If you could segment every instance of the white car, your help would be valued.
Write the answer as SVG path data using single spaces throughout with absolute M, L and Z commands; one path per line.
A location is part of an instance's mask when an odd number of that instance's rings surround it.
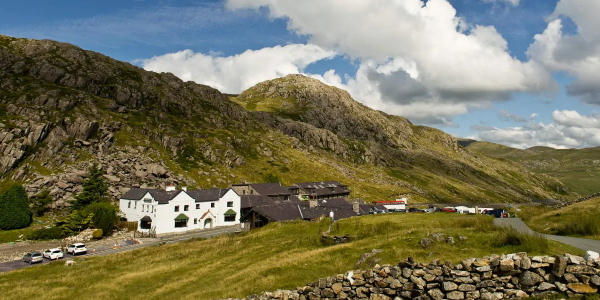
M 67 253 L 69 253 L 74 256 L 74 255 L 81 254 L 85 254 L 87 253 L 87 249 L 83 243 L 74 243 L 76 244 L 69 245 L 67 248 Z
M 53 260 L 59 259 L 64 257 L 64 255 L 60 248 L 53 248 L 51 249 L 49 249 L 43 252 L 43 257 L 48 259 Z

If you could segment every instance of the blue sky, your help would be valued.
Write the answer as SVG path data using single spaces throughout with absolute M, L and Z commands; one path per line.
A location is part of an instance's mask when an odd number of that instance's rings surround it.
M 355 99 L 377 109 L 407 117 L 415 123 L 437 127 L 456 136 L 487 140 L 522 148 L 541 145 L 563 148 L 600 146 L 596 92 L 591 84 L 581 84 L 581 94 L 566 88 L 574 82 L 589 82 L 599 71 L 586 69 L 586 59 L 600 57 L 600 38 L 580 29 L 593 24 L 595 18 L 574 8 L 590 5 L 591 15 L 597 7 L 594 0 L 563 0 L 559 6 L 557 0 L 459 0 L 427 0 L 411 11 L 409 4 L 417 0 L 404 0 L 406 8 L 386 0 L 373 0 L 373 11 L 357 16 L 355 7 L 365 10 L 360 0 L 312 2 L 317 0 L 298 2 L 286 0 L 168 1 L 152 0 L 66 1 L 25 0 L 5 2 L 0 13 L 0 34 L 38 39 L 50 39 L 66 42 L 156 71 L 170 71 L 184 79 L 212 85 L 226 92 L 236 93 L 260 81 L 291 73 L 301 72 L 350 91 Z M 572 41 L 581 37 L 590 50 L 564 64 L 557 52 Z M 527 55 L 536 35 L 546 32 L 549 39 L 538 42 L 540 51 Z M 478 52 L 462 55 L 461 49 L 477 49 L 488 54 L 479 60 L 467 61 Z M 549 31 L 553 20 L 558 18 L 563 29 L 552 37 Z M 450 6 L 463 23 L 458 26 L 448 23 Z M 434 9 L 435 24 L 422 17 L 423 13 Z M 310 10 L 323 3 L 329 4 L 335 13 L 328 13 L 327 8 Z M 421 56 L 423 45 L 440 49 Z M 477 26 L 496 29 L 476 32 Z M 374 20 L 366 16 L 378 14 L 382 20 Z M 424 23 L 436 30 L 422 29 Z M 514 66 L 509 71 L 503 70 L 505 65 Z M 372 33 L 356 32 L 372 28 Z M 498 87 L 490 86 L 497 79 Z M 506 71 L 506 76 L 497 75 Z

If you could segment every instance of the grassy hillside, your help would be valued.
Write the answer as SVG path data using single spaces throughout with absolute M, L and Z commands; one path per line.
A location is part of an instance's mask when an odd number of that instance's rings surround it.
M 393 264 L 412 255 L 419 261 L 426 262 L 436 259 L 457 261 L 470 257 L 479 257 L 495 253 L 512 253 L 522 251 L 538 254 L 581 253 L 576 249 L 544 240 L 533 242 L 524 240 L 522 245 L 504 245 L 507 239 L 500 229 L 493 227 L 491 218 L 484 216 L 465 216 L 453 214 L 418 215 L 414 214 L 382 214 L 342 220 L 331 229 L 334 234 L 349 234 L 354 237 L 350 243 L 328 246 L 319 243 L 320 233 L 328 227 L 330 221 L 312 222 L 272 223 L 265 227 L 241 235 L 155 247 L 103 257 L 79 259 L 74 267 L 65 268 L 62 262 L 0 274 L 0 291 L 5 299 L 71 299 L 76 298 L 101 299 L 220 299 L 231 297 L 241 297 L 256 293 L 284 288 L 291 289 L 319 278 L 352 270 L 361 253 L 377 248 L 385 251 L 377 257 L 382 259 L 381 263 Z M 418 244 L 420 239 L 432 233 L 444 233 L 448 236 L 453 236 L 457 241 L 453 246 L 439 241 L 430 249 L 424 250 Z M 467 240 L 458 242 L 458 235 L 467 236 Z
M 538 232 L 552 234 L 581 237 L 600 240 L 600 197 L 573 204 L 560 209 L 554 209 L 547 207 L 526 207 L 518 214 L 530 227 Z
M 497 144 L 481 141 L 471 141 L 465 140 L 460 142 L 463 146 L 472 151 L 476 151 L 485 155 L 506 160 L 514 161 L 521 164 L 533 172 L 540 174 L 546 174 L 558 179 L 568 187 L 572 191 L 584 195 L 592 194 L 600 191 L 600 147 L 581 149 L 555 149 L 547 147 L 533 147 L 525 150 L 517 149 Z

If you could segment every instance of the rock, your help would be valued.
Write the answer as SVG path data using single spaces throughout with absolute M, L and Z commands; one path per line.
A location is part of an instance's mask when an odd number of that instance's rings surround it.
M 459 235 L 458 240 L 461 241 L 467 240 L 467 237 L 465 236 L 460 236 Z
M 461 300 L 465 298 L 464 293 L 459 291 L 453 291 L 451 292 L 446 294 L 447 299 L 454 300 Z
M 410 278 L 411 276 L 413 271 L 411 269 L 407 268 L 403 268 L 402 271 L 402 276 L 406 278 Z
M 521 259 L 521 268 L 526 270 L 531 268 L 531 259 L 529 257 L 525 257 Z
M 532 286 L 536 285 L 541 282 L 545 280 L 540 276 L 539 275 L 529 271 L 525 271 L 527 272 L 522 273 L 520 277 L 519 278 L 519 283 L 526 286 Z
M 445 240 L 447 244 L 452 245 L 456 242 L 455 241 L 454 238 L 450 236 L 451 237 L 446 238 L 446 240 Z
M 339 294 L 342 290 L 343 286 L 342 283 L 334 283 L 331 288 L 335 294 Z
M 542 282 L 537 288 L 537 290 L 543 291 L 552 290 L 553 290 L 557 287 L 554 284 L 546 282 Z
M 600 286 L 600 276 L 596 275 L 592 276 L 590 281 L 595 285 L 598 286 Z
M 472 265 L 476 267 L 489 266 L 490 263 L 489 260 L 482 259 L 478 259 L 474 261 Z
M 585 264 L 586 262 L 586 260 L 582 257 L 574 255 L 568 254 L 565 255 L 568 263 L 571 264 L 579 264 L 577 265 Z
M 456 283 L 452 282 L 446 282 L 448 281 L 444 282 L 443 281 L 442 286 L 443 290 L 447 292 L 456 290 L 457 288 L 458 290 L 458 285 Z
M 142 179 L 147 177 L 147 173 L 141 170 L 137 170 L 135 173 L 136 176 L 140 178 L 142 178 Z
M 452 270 L 451 273 L 453 275 L 464 277 L 469 276 L 472 274 L 468 271 L 454 270 Z
M 466 295 L 466 299 L 479 299 L 480 297 L 480 292 L 478 291 L 470 291 L 472 292 L 467 292 Z
M 595 261 L 599 259 L 600 258 L 600 254 L 598 252 L 592 251 L 586 251 L 585 257 L 584 257 L 586 261 Z
M 501 293 L 491 293 L 487 292 L 489 293 L 481 293 L 481 299 L 484 300 L 498 300 L 503 299 L 504 295 Z
M 333 290 L 334 289 L 328 288 L 326 288 L 321 290 L 321 296 L 327 298 L 334 298 L 336 294 Z
M 479 272 L 483 272 L 481 273 L 491 271 L 491 267 L 489 266 L 481 266 L 483 267 L 478 267 L 475 269 Z
M 415 276 L 411 276 L 410 279 L 410 281 L 416 284 L 421 287 L 427 286 L 426 285 L 426 281 L 421 278 Z
M 510 259 L 511 258 L 507 258 L 500 261 L 500 270 L 506 272 L 514 270 L 514 260 Z
M 437 289 L 432 289 L 427 292 L 427 293 L 432 299 L 436 300 L 440 300 L 445 298 L 445 297 L 444 293 L 440 290 L 436 288 Z
M 444 240 L 444 234 L 442 233 L 435 233 L 431 234 L 431 236 L 435 241 L 440 242 Z
M 596 293 L 598 290 L 595 288 L 594 288 L 588 284 L 576 283 L 571 283 L 567 284 L 568 289 L 576 293 L 588 294 L 589 293 Z
M 565 257 L 556 255 L 558 256 L 553 257 L 555 258 L 555 262 L 553 267 L 552 272 L 555 276 L 560 277 L 564 276 L 566 269 L 567 265 L 567 261 Z
M 564 279 L 569 283 L 578 283 L 579 281 L 576 276 L 570 273 L 566 273 L 564 276 Z
M 421 277 L 425 275 L 427 273 L 424 270 L 420 269 L 415 269 L 417 270 L 413 270 L 412 275 L 413 275 L 417 277 Z
M 458 288 L 459 291 L 464 291 L 462 292 L 468 291 L 472 291 L 476 290 L 476 286 L 475 285 L 467 284 L 461 284 Z
M 111 182 L 119 182 L 122 180 L 118 177 L 113 175 L 102 175 Z
M 420 246 L 424 249 L 426 249 L 430 248 L 433 242 L 431 239 L 427 238 L 424 238 L 419 242 Z
M 568 290 L 567 286 L 564 284 L 560 282 L 555 282 L 555 286 L 557 287 L 559 291 L 564 292 Z
M 570 265 L 566 267 L 566 272 L 574 274 L 582 274 L 593 275 L 597 273 L 596 271 L 597 270 L 592 267 L 584 265 Z

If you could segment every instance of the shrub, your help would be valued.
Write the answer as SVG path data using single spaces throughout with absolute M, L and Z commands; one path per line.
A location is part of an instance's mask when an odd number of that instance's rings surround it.
M 474 229 L 478 231 L 483 232 L 491 231 L 497 229 L 493 223 L 493 218 L 489 216 L 484 216 L 478 215 L 480 216 L 467 216 L 459 218 L 455 222 L 456 227 L 461 228 L 469 228 Z
M 557 228 L 557 235 L 580 235 L 584 236 L 591 235 L 596 235 L 600 233 L 600 225 L 595 218 L 583 218 L 575 222 L 571 222 L 563 225 Z
M 43 216 L 49 209 L 48 204 L 52 203 L 53 199 L 50 195 L 48 190 L 43 190 L 43 191 L 30 198 L 30 201 L 32 205 L 31 208 L 32 214 L 33 214 L 39 217 Z
M 115 227 L 116 223 L 119 219 L 117 215 L 118 210 L 115 206 L 109 203 L 105 202 L 95 203 L 87 206 L 82 212 L 82 216 L 86 216 L 93 215 L 91 219 L 94 228 L 102 229 L 104 236 L 109 235 Z
M 501 229 L 493 245 L 497 247 L 510 246 L 518 246 L 521 251 L 526 252 L 534 252 L 541 253 L 549 251 L 549 243 L 547 238 L 540 234 L 530 234 L 519 231 L 511 227 L 506 227 Z
M 27 227 L 32 221 L 32 215 L 29 206 L 29 199 L 22 185 L 13 185 L 10 189 L 0 196 L 0 229 L 5 230 L 19 229 Z
M 65 237 L 62 228 L 58 227 L 52 227 L 50 228 L 45 228 L 36 230 L 27 236 L 27 239 L 32 240 L 48 240 L 61 239 Z
M 92 236 L 93 238 L 98 240 L 102 238 L 103 236 L 103 230 L 101 229 L 97 229 L 93 231 Z
M 103 176 L 103 171 L 95 162 L 89 169 L 89 174 L 88 178 L 83 182 L 83 191 L 75 196 L 74 209 L 81 209 L 88 205 L 93 203 L 104 202 L 108 202 L 108 185 L 105 178 Z

